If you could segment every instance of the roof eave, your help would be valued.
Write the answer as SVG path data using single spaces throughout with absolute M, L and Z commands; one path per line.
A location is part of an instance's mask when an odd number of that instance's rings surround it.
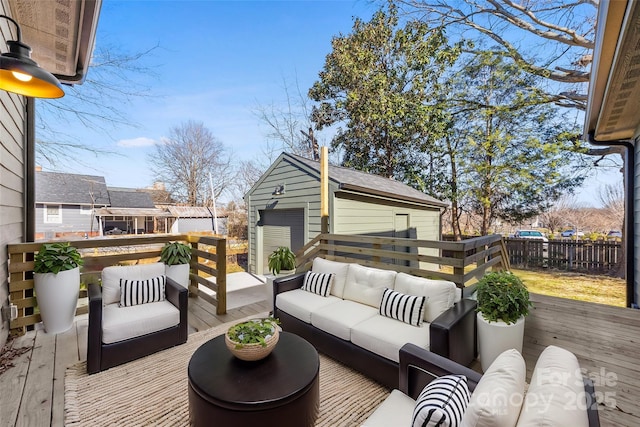
M 634 110 L 626 117 L 631 117 L 631 122 L 623 120 L 621 124 L 613 128 L 607 124 L 605 116 L 611 116 L 614 103 L 618 97 L 617 89 L 623 74 L 620 70 L 627 65 L 627 58 L 619 53 L 627 38 L 633 36 L 634 27 L 630 17 L 633 15 L 634 9 L 638 7 L 637 2 L 617 1 L 602 1 L 599 6 L 597 22 L 597 28 L 588 97 L 587 110 L 585 115 L 584 138 L 591 134 L 594 141 L 610 142 L 632 138 L 636 132 L 639 122 Z
M 396 194 L 386 192 L 372 189 L 350 184 L 340 183 L 339 189 L 383 198 L 391 200 L 408 202 L 422 205 L 426 207 L 433 207 L 444 208 L 448 207 L 448 204 L 444 202 L 436 200 L 427 200 L 405 196 L 400 197 Z

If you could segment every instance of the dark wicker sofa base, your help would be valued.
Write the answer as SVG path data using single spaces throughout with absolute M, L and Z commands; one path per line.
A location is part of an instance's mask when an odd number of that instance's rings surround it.
M 317 350 L 361 372 L 367 376 L 390 388 L 398 388 L 399 374 L 399 365 L 395 362 L 335 336 L 313 326 L 277 308 L 275 304 L 275 299 L 278 293 L 301 288 L 304 274 L 294 275 L 274 280 L 274 316 L 280 319 L 283 330 L 297 334 L 305 339 L 315 346 Z M 470 365 L 476 357 L 476 343 L 475 339 L 476 317 L 475 313 L 476 301 L 464 299 L 445 312 L 430 324 L 430 350 L 435 353 L 466 366 Z

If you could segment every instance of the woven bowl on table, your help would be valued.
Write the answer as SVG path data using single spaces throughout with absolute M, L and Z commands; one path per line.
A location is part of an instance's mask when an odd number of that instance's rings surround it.
M 255 361 L 260 360 L 268 356 L 275 347 L 279 339 L 279 328 L 276 326 L 275 331 L 271 337 L 265 340 L 267 346 L 263 346 L 259 343 L 240 344 L 230 339 L 228 331 L 225 334 L 225 342 L 227 347 L 235 357 L 245 361 Z

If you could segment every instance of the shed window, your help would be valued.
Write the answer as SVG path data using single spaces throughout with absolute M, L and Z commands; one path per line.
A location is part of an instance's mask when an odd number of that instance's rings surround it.
M 44 214 L 44 223 L 62 223 L 62 214 L 61 205 L 45 205 Z

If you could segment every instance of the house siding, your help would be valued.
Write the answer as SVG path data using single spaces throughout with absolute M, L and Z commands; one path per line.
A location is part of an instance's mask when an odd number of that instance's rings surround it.
M 258 231 L 259 211 L 267 209 L 303 209 L 305 213 L 304 223 L 307 225 L 304 232 L 305 243 L 320 233 L 320 189 L 318 177 L 283 158 L 275 166 L 262 182 L 249 193 L 247 199 L 249 211 L 249 270 L 254 273 L 259 272 L 260 263 L 258 260 L 261 254 L 257 235 Z M 272 194 L 276 186 L 285 184 L 285 194 L 277 197 Z
M 42 234 L 45 239 L 56 237 L 54 233 L 87 233 L 91 232 L 93 218 L 93 232 L 98 231 L 98 225 L 93 216 L 89 213 L 81 213 L 81 205 L 62 205 L 61 211 L 62 215 L 62 223 L 45 223 L 44 219 L 46 204 L 36 204 L 36 214 L 35 218 L 36 226 L 36 230 L 38 234 Z M 90 206 L 83 206 L 84 209 L 90 209 Z
M 405 237 L 423 240 L 440 240 L 440 211 L 436 208 L 421 208 L 395 201 L 380 199 L 370 199 L 365 196 L 336 193 L 334 199 L 333 216 L 333 232 L 337 234 L 353 234 L 392 237 Z M 408 234 L 403 233 L 403 230 L 396 230 L 396 216 L 408 216 Z M 438 255 L 437 250 L 424 248 L 420 248 L 419 253 L 423 255 Z M 428 269 L 434 267 L 429 264 L 421 262 L 419 268 Z
M 632 261 L 634 264 L 634 301 L 640 305 L 640 137 L 638 137 L 635 142 L 634 147 L 634 192 L 633 220 L 634 224 L 634 253 Z
M 24 189 L 25 170 L 24 161 L 26 102 L 24 97 L 0 90 L 0 241 L 0 305 L 5 313 L 9 304 L 8 264 L 7 244 L 14 243 L 19 243 L 24 240 L 24 216 L 25 212 Z M 7 39 L 15 39 L 14 29 L 7 20 L 0 20 L 0 43 L 5 47 Z M 0 316 L 0 349 L 5 345 L 9 331 L 9 322 L 4 316 Z M 5 0 L 0 0 L 0 14 L 11 15 L 8 5 Z

